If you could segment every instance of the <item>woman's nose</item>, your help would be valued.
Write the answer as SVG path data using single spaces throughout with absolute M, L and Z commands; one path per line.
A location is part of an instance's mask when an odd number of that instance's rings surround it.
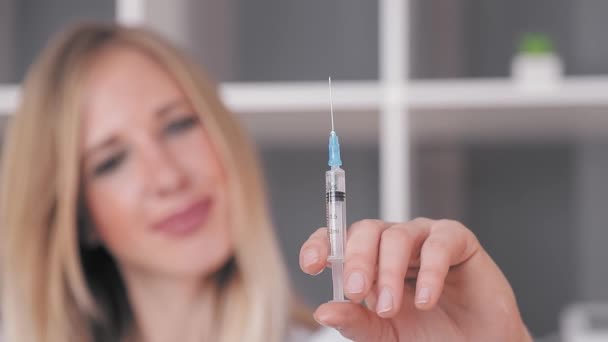
M 151 192 L 158 195 L 165 195 L 182 190 L 186 187 L 188 181 L 186 172 L 179 164 L 170 151 L 162 148 L 156 148 L 148 150 L 145 156 L 145 162 L 142 168 L 143 177 L 146 181 L 147 189 Z

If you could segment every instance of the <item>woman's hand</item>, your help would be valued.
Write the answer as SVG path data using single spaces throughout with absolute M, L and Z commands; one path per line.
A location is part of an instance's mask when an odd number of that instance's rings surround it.
M 456 221 L 419 218 L 410 222 L 394 224 L 376 220 L 363 220 L 352 225 L 348 231 L 344 268 L 345 292 L 351 303 L 326 303 L 316 309 L 314 316 L 320 324 L 338 329 L 345 337 L 357 341 L 502 341 L 516 342 L 532 340 L 521 318 L 512 289 L 500 270 L 481 246 L 472 232 Z M 303 271 L 312 275 L 318 274 L 326 267 L 329 248 L 326 228 L 319 228 L 303 245 L 300 252 L 300 264 Z M 365 306 L 356 303 L 365 302 Z

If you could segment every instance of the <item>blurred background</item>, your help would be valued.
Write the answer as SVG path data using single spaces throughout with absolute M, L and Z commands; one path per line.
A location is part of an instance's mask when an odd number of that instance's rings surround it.
M 324 173 L 327 161 L 327 137 L 330 127 L 326 78 L 331 75 L 334 80 L 334 107 L 348 181 L 348 222 L 366 218 L 409 218 L 419 216 L 459 219 L 474 231 L 513 285 L 525 320 L 536 337 L 557 332 L 560 312 L 572 302 L 608 300 L 608 227 L 608 112 L 608 21 L 608 2 L 601 0 L 384 0 L 379 2 L 366 0 L 202 0 L 136 0 L 108 1 L 86 0 L 0 0 L 0 107 L 2 127 L 9 121 L 19 94 L 18 86 L 31 62 L 51 35 L 73 22 L 91 19 L 146 26 L 165 34 L 207 68 L 211 76 L 220 83 L 225 102 L 238 114 L 258 144 L 268 182 L 274 218 L 295 287 L 310 306 L 331 299 L 329 273 L 312 279 L 298 270 L 298 247 L 316 227 L 324 225 Z

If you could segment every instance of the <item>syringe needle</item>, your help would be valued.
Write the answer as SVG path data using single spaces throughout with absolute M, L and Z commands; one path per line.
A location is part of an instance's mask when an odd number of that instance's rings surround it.
M 329 85 L 330 103 L 331 121 L 332 127 L 332 131 L 335 131 L 334 126 L 334 121 L 333 108 L 332 91 L 331 81 L 331 77 L 329 77 Z

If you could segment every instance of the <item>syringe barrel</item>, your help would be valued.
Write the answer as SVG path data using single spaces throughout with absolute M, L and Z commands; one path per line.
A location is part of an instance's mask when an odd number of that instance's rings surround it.
M 336 259 L 343 260 L 344 256 L 344 250 L 346 243 L 346 201 L 345 178 L 345 171 L 338 167 L 333 167 L 326 172 L 326 215 L 329 241 L 331 250 L 329 257 L 330 262 Z

